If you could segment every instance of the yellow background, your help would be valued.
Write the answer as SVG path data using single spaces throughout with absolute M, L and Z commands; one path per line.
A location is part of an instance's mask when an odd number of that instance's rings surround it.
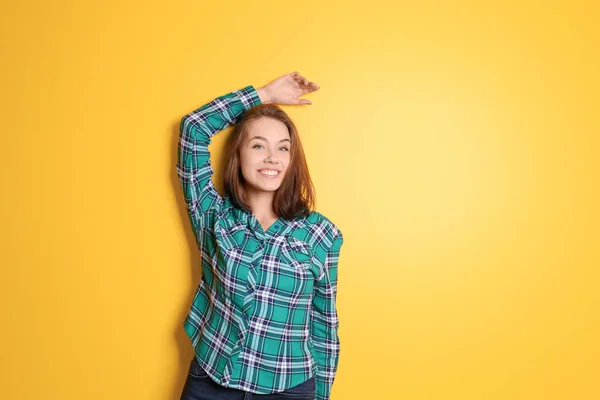
M 0 21 L 2 52 L 2 237 L 1 344 L 0 399 L 179 399 L 193 351 L 182 326 L 200 277 L 199 262 L 175 170 L 178 128 L 182 116 L 220 95 L 250 84 L 258 87 L 295 70 L 321 85 L 310 106 L 284 106 L 299 127 L 317 193 L 317 209 L 337 224 L 346 236 L 340 259 L 338 298 L 342 351 L 331 399 L 486 399 L 600 399 L 599 187 L 599 14 L 593 2 L 326 1 L 174 2 L 113 0 L 101 2 L 34 1 L 4 3 Z M 215 137 L 211 150 L 218 171 L 227 131 Z

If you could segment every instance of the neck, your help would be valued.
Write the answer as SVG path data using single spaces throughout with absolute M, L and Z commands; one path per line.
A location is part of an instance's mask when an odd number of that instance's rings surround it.
M 257 219 L 262 220 L 272 219 L 277 218 L 277 216 L 273 209 L 273 205 L 274 191 L 260 191 L 253 188 L 246 188 L 246 200 L 250 208 Z

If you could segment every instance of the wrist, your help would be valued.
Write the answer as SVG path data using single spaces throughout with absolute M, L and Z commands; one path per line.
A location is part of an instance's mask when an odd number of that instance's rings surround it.
M 258 95 L 260 99 L 262 104 L 267 104 L 271 103 L 270 93 L 268 91 L 265 87 L 261 87 L 256 90 Z

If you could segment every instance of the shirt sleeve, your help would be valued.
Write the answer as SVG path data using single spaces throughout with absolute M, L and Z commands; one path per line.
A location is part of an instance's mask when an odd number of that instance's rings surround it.
M 329 400 L 332 387 L 337 369 L 340 350 L 340 342 L 337 331 L 339 324 L 336 306 L 338 267 L 338 261 L 343 239 L 342 233 L 338 230 L 332 245 L 326 256 L 324 269 L 320 277 L 315 281 L 313 298 L 311 310 L 311 334 L 318 367 L 316 378 L 316 395 L 315 400 Z
M 180 133 L 178 145 L 177 174 L 181 184 L 189 217 L 197 240 L 199 232 L 205 224 L 208 215 L 217 207 L 223 204 L 223 199 L 216 190 L 212 181 L 213 171 L 208 146 L 211 142 L 211 138 L 220 131 L 237 122 L 245 111 L 256 105 L 262 104 L 254 86 L 250 85 L 243 88 L 218 97 L 183 117 L 180 124 Z

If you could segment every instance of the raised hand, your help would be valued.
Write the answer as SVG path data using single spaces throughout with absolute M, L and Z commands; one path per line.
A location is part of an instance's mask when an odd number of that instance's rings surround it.
M 311 100 L 298 98 L 301 96 L 315 91 L 321 88 L 314 82 L 310 82 L 296 71 L 278 78 L 266 85 L 258 89 L 257 92 L 263 104 L 272 103 L 286 105 L 295 105 L 312 104 Z

